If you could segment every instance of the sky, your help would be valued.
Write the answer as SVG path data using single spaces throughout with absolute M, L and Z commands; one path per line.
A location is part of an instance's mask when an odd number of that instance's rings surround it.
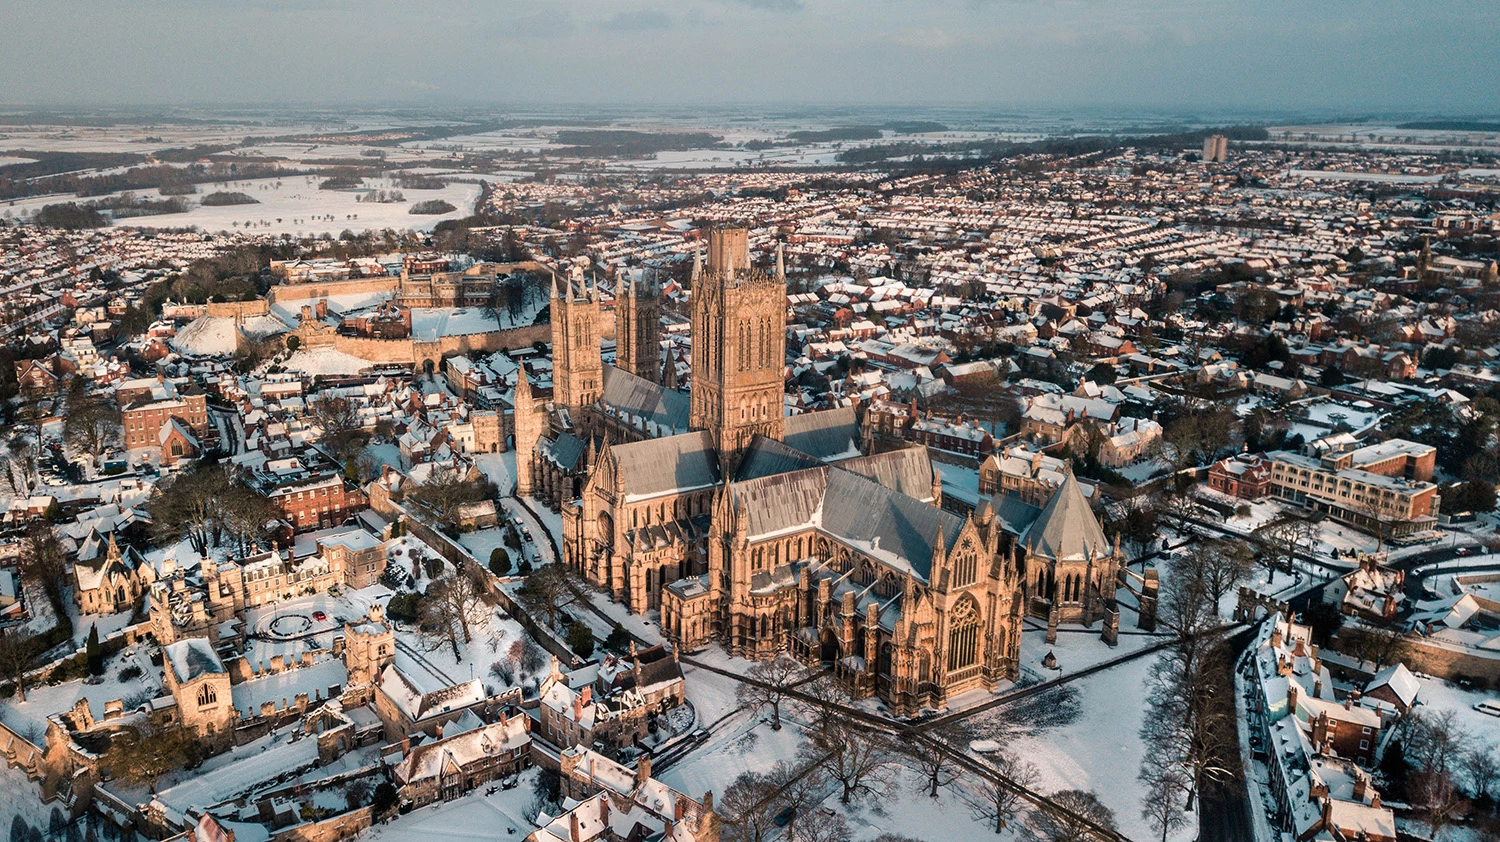
M 0 103 L 13 106 L 88 105 L 640 104 L 957 105 L 1298 110 L 1361 110 L 1482 115 L 1500 112 L 1500 3 L 1495 0 L 937 0 L 241 0 L 0 0 Z

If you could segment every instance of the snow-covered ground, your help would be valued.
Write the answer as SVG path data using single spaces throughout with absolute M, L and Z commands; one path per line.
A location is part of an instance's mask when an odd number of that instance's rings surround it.
M 357 374 L 373 365 L 371 362 L 345 353 L 330 347 L 321 347 L 316 349 L 299 350 L 292 354 L 283 365 L 288 370 L 298 371 L 311 375 L 350 375 Z
M 1114 814 L 1118 828 L 1131 839 L 1159 839 L 1141 816 L 1143 788 L 1136 778 L 1145 752 L 1139 733 L 1147 708 L 1145 681 L 1155 657 L 1149 656 L 1133 660 L 1072 683 L 1042 698 L 1056 698 L 1033 706 L 1028 718 L 1036 724 L 1023 724 L 1022 733 L 1010 742 L 1013 751 L 1039 768 L 1039 789 L 1048 792 L 1069 789 L 1092 791 Z M 988 724 L 1001 729 L 1014 724 L 1016 713 L 1007 707 L 975 716 L 975 726 Z M 1188 840 L 1196 835 L 1196 816 L 1191 814 L 1189 826 L 1174 833 L 1169 840 Z
M 1491 746 L 1500 747 L 1500 717 L 1492 716 L 1473 709 L 1473 705 L 1482 701 L 1497 702 L 1497 694 L 1491 691 L 1477 690 L 1465 690 L 1442 679 L 1419 679 L 1418 710 L 1425 715 L 1434 715 L 1450 710 L 1454 712 L 1456 722 L 1468 735 L 1467 744 L 1474 747 Z
M 169 342 L 175 349 L 184 354 L 201 356 L 230 355 L 235 352 L 237 345 L 237 331 L 234 319 L 204 315 L 182 328 Z
M 517 787 L 507 790 L 498 790 L 492 795 L 484 794 L 487 787 L 476 790 L 460 798 L 427 806 L 377 825 L 361 834 L 361 839 L 383 842 L 432 842 L 436 840 L 522 840 L 537 828 L 527 815 L 538 772 L 533 769 L 521 774 Z
M 106 661 L 104 675 L 91 684 L 81 679 L 54 685 L 29 688 L 24 703 L 13 697 L 0 704 L 0 721 L 41 747 L 48 716 L 70 710 L 79 699 L 88 699 L 94 717 L 103 719 L 105 703 L 115 700 L 126 701 L 128 710 L 161 694 L 160 668 L 152 665 L 141 643 L 126 648 Z M 130 667 L 137 667 L 139 675 L 126 679 L 120 678 L 120 673 Z

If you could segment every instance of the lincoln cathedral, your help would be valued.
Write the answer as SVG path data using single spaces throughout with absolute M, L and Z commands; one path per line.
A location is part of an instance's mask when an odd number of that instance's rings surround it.
M 518 492 L 549 501 L 563 514 L 565 562 L 636 613 L 658 610 L 662 630 L 687 651 L 717 640 L 734 655 L 765 659 L 783 651 L 805 662 L 827 664 L 856 697 L 877 696 L 900 715 L 1015 677 L 1024 615 L 1056 623 L 1095 623 L 1111 610 L 1122 556 L 1106 539 L 1078 484 L 1069 476 L 1042 508 L 1001 493 L 964 518 L 942 508 L 940 471 L 922 445 L 864 453 L 859 419 L 852 408 L 788 415 L 784 412 L 787 302 L 781 251 L 769 270 L 751 263 L 746 229 L 712 230 L 691 276 L 691 383 L 681 391 L 662 372 L 659 291 L 647 277 L 624 280 L 616 291 L 616 361 L 602 362 L 599 288 L 578 274 L 555 281 L 551 304 L 554 368 L 550 402 L 522 377 L 515 395 Z

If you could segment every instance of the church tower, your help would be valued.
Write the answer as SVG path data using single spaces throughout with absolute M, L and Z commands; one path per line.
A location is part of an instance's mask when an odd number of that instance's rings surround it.
M 616 367 L 654 383 L 661 383 L 660 324 L 660 297 L 654 281 L 648 281 L 644 273 L 639 279 L 622 275 L 621 288 L 616 297 L 616 334 L 617 344 Z
M 747 228 L 726 228 L 709 231 L 707 267 L 695 273 L 692 285 L 692 373 L 690 423 L 693 428 L 710 431 L 721 457 L 732 471 L 755 434 L 780 440 L 784 436 L 783 406 L 786 332 L 785 278 L 778 249 L 778 268 L 774 276 L 750 265 Z
M 554 403 L 557 409 L 576 413 L 579 409 L 592 406 L 599 398 L 602 388 L 602 362 L 600 353 L 599 306 L 597 287 L 589 285 L 579 270 L 566 279 L 555 277 L 551 305 L 552 346 L 554 371 Z M 578 424 L 583 419 L 573 418 L 573 424 Z

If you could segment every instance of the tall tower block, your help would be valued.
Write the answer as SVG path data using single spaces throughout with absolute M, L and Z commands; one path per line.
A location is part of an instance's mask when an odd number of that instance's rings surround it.
M 786 300 L 784 272 L 771 275 L 750 265 L 747 228 L 729 228 L 709 231 L 707 267 L 692 281 L 692 371 L 690 425 L 711 432 L 722 457 L 731 470 L 737 463 L 755 434 L 780 439 L 784 436 L 783 402 L 786 343 Z
M 602 361 L 600 353 L 599 303 L 597 288 L 589 285 L 580 271 L 567 278 L 554 277 L 553 296 L 551 300 L 551 319 L 554 374 L 554 404 L 558 409 L 566 408 L 571 412 L 595 404 L 602 390 Z

